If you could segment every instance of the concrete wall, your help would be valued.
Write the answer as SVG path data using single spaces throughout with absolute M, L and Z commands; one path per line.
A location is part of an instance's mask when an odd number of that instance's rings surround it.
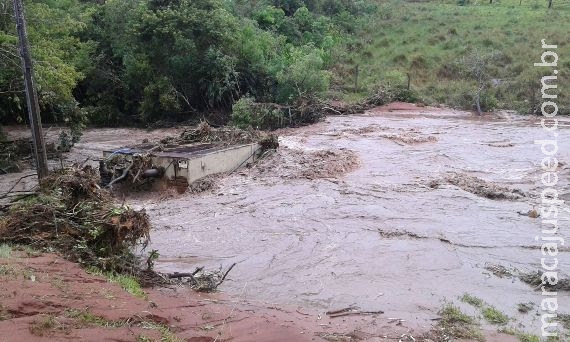
M 234 170 L 239 167 L 255 161 L 260 147 L 258 144 L 243 145 L 231 147 L 205 154 L 192 159 L 175 159 L 168 157 L 155 157 L 155 164 L 165 167 L 165 178 L 170 179 L 177 177 L 184 177 L 190 183 L 202 178 L 213 174 L 229 172 Z
M 191 183 L 199 179 L 213 174 L 229 172 L 253 162 L 257 159 L 260 146 L 257 144 L 249 144 L 251 145 L 236 146 L 204 155 L 197 159 L 192 159 L 188 161 L 187 176 L 188 183 Z M 180 165 L 181 169 L 183 165 Z

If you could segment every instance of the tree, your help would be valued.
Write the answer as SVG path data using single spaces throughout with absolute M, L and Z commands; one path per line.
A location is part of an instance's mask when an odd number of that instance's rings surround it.
M 468 79 L 470 79 L 475 82 L 476 86 L 473 96 L 474 104 L 479 115 L 483 113 L 481 102 L 482 96 L 487 88 L 491 79 L 489 72 L 489 65 L 498 57 L 498 52 L 481 53 L 478 49 L 473 49 L 465 56 L 459 60 L 459 65 L 462 71 L 462 74 Z
M 34 0 L 26 3 L 26 11 L 29 37 L 33 50 L 33 61 L 37 82 L 38 92 L 43 119 L 50 121 L 73 121 L 77 110 L 73 92 L 78 82 L 83 76 L 79 70 L 82 58 L 89 48 L 89 44 L 79 40 L 76 35 L 84 26 L 82 17 L 75 12 L 80 6 L 78 0 L 60 1 L 44 1 Z M 25 106 L 25 99 L 21 79 L 21 74 L 17 46 L 17 40 L 12 17 L 7 9 L 11 8 L 11 0 L 0 0 L 0 120 L 15 122 L 20 122 L 24 120 Z
M 363 1 L 342 0 L 99 0 L 25 0 L 29 15 L 30 39 L 34 49 L 34 58 L 41 109 L 47 122 L 62 122 L 88 117 L 92 123 L 107 125 L 148 123 L 159 120 L 186 119 L 203 111 L 228 112 L 239 98 L 248 95 L 262 102 L 290 103 L 296 97 L 321 93 L 328 85 L 328 69 L 332 64 L 333 49 L 360 25 L 359 15 L 372 11 L 375 7 Z M 13 21 L 2 9 L 11 4 L 11 0 L 0 0 L 0 118 L 1 122 L 23 118 L 25 104 L 22 89 L 16 87 L 20 77 Z
M 278 101 L 282 103 L 293 103 L 296 99 L 306 97 L 315 97 L 328 89 L 329 83 L 329 73 L 324 70 L 324 62 L 320 52 L 311 46 L 305 46 L 300 48 L 292 48 L 286 56 L 289 59 L 288 66 L 279 72 L 277 76 L 279 90 Z

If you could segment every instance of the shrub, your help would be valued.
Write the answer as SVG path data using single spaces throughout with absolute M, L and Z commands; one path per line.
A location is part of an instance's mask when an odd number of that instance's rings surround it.
M 393 85 L 389 84 L 385 85 L 383 84 L 375 87 L 374 89 L 368 97 L 365 102 L 368 105 L 374 106 L 378 106 L 382 105 L 396 101 L 403 102 L 414 103 L 418 101 L 419 97 L 416 91 L 412 89 L 408 89 L 406 85 L 401 84 L 397 84 Z
M 254 125 L 252 118 L 254 99 L 247 96 L 240 99 L 233 105 L 232 110 L 231 118 L 231 123 L 236 126 L 243 129 Z
M 391 95 L 391 101 L 396 101 L 414 103 L 418 101 L 418 95 L 414 90 L 410 89 L 409 90 L 406 86 L 400 85 L 398 85 L 390 89 Z
M 237 101 L 233 107 L 233 111 L 231 115 L 231 123 L 236 126 L 243 129 L 250 127 L 261 129 L 274 129 L 287 126 L 296 126 L 318 122 L 324 115 L 324 110 L 318 101 L 310 98 L 300 98 L 290 105 L 281 105 L 273 103 L 256 103 L 252 97 L 244 97 Z
M 309 45 L 299 48 L 292 48 L 288 57 L 289 61 L 289 65 L 277 74 L 278 89 L 278 94 L 277 98 L 279 103 L 293 103 L 298 99 L 304 97 L 316 97 L 328 90 L 330 79 L 330 73 L 324 70 L 325 65 L 322 56 L 324 52 Z

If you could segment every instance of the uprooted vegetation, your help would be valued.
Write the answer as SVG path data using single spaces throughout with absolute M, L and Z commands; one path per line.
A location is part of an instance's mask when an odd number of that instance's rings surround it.
M 421 338 L 422 341 L 451 341 L 456 338 L 461 339 L 466 339 L 480 341 L 484 341 L 484 338 L 481 332 L 478 324 L 474 318 L 465 314 L 458 308 L 452 305 L 446 305 L 439 313 L 441 317 L 436 326 Z
M 480 178 L 462 173 L 451 172 L 445 176 L 442 180 L 435 180 L 428 183 L 429 187 L 435 189 L 440 187 L 444 182 L 456 186 L 465 191 L 476 195 L 482 197 L 494 200 L 518 200 L 527 197 L 523 191 L 502 186 L 492 182 L 486 181 Z
M 100 166 L 99 170 L 102 181 L 101 183 L 109 188 L 118 183 L 126 183 L 131 184 L 133 188 L 141 188 L 152 183 L 156 176 L 160 176 L 164 171 L 161 167 L 156 167 L 152 164 L 152 160 L 149 154 L 139 154 L 131 156 L 120 154 L 114 154 L 104 160 L 100 161 Z M 151 169 L 156 170 L 155 174 L 150 175 L 144 172 Z
M 275 136 L 250 127 L 243 129 L 231 127 L 214 128 L 206 122 L 202 122 L 195 128 L 187 129 L 181 133 L 179 137 L 168 137 L 159 142 L 165 146 L 197 143 L 208 144 L 213 144 L 219 146 L 228 146 L 253 143 L 258 143 L 262 144 L 275 140 Z
M 170 279 L 177 279 L 179 283 L 188 285 L 197 292 L 214 292 L 217 290 L 218 286 L 222 284 L 231 270 L 237 265 L 234 262 L 227 270 L 223 271 L 221 266 L 219 270 L 211 271 L 207 271 L 202 267 L 198 267 L 193 273 L 176 273 L 178 272 L 166 275 Z
M 538 270 L 533 272 L 519 272 L 518 276 L 521 281 L 537 289 L 543 287 L 551 291 L 556 291 L 558 292 L 563 291 L 567 292 L 570 291 L 570 278 L 564 277 L 560 274 L 555 284 L 542 270 Z
M 234 104 L 231 119 L 232 123 L 236 126 L 242 128 L 254 127 L 262 129 L 275 129 L 285 127 L 292 127 L 315 123 L 320 121 L 324 118 L 325 112 L 327 106 L 320 101 L 312 98 L 299 98 L 294 105 L 282 105 L 274 103 L 260 103 L 249 97 L 244 97 Z
M 28 139 L 24 140 L 6 141 L 0 141 L 0 174 L 4 174 L 14 172 L 19 172 L 23 167 L 26 162 L 21 159 L 31 157 L 32 151 L 32 147 Z
M 368 93 L 364 99 L 356 103 L 348 104 L 336 102 L 330 102 L 322 105 L 322 111 L 327 114 L 332 115 L 345 115 L 362 113 L 373 108 L 395 102 L 405 102 L 414 103 L 418 101 L 418 97 L 415 91 L 406 87 L 399 85 L 395 86 L 375 85 Z
M 23 137 L 16 135 L 18 137 L 8 137 L 3 134 L 0 126 L 0 174 L 15 173 L 20 172 L 25 169 L 31 167 L 33 163 L 34 153 L 32 139 L 29 137 Z M 47 136 L 50 129 L 44 130 L 44 148 L 47 159 L 57 159 L 61 158 L 63 152 L 69 152 L 75 143 L 79 141 L 81 134 L 76 128 L 71 131 L 60 130 L 58 137 L 52 137 L 48 138 Z
M 485 269 L 497 277 L 511 279 L 516 278 L 537 290 L 543 287 L 550 291 L 570 291 L 570 278 L 559 275 L 557 281 L 554 285 L 550 283 L 551 279 L 547 277 L 542 270 L 532 271 L 525 271 L 514 268 L 515 267 L 508 268 L 502 265 L 486 264 Z
M 28 245 L 38 249 L 56 251 L 68 259 L 86 266 L 92 266 L 108 272 L 137 273 L 139 263 L 130 249 L 140 243 L 144 245 L 148 242 L 150 226 L 149 219 L 144 210 L 136 211 L 130 208 L 116 206 L 110 193 L 98 187 L 98 177 L 92 167 L 88 166 L 82 169 L 71 168 L 56 172 L 43 180 L 38 192 L 16 202 L 0 220 L 0 242 L 7 243 Z
M 377 135 L 382 138 L 390 140 L 400 145 L 412 145 L 431 142 L 437 142 L 438 140 L 437 136 L 423 134 L 419 130 L 415 129 L 405 130 L 400 128 L 399 132 L 394 133 L 382 132 Z M 349 134 L 362 135 L 367 134 L 379 131 L 387 131 L 389 128 L 376 125 L 371 125 L 357 129 L 352 128 L 348 129 L 344 129 L 340 132 Z
M 285 127 L 293 127 L 315 123 L 320 121 L 327 115 L 345 115 L 361 113 L 378 106 L 384 105 L 396 101 L 415 102 L 419 99 L 413 90 L 400 86 L 376 86 L 369 93 L 367 97 L 357 103 L 349 104 L 333 101 L 326 101 L 311 97 L 300 97 L 292 105 L 282 105 L 274 103 L 264 103 L 256 102 L 252 97 L 243 97 L 233 105 L 231 121 L 236 126 L 241 128 L 254 127 L 262 129 L 275 129 Z
M 195 181 L 189 185 L 188 191 L 193 194 L 198 194 L 203 193 L 214 190 L 216 188 L 217 182 L 220 177 L 219 175 L 211 175 L 213 176 L 208 176 Z
M 291 179 L 300 178 L 310 179 L 331 178 L 339 177 L 356 169 L 360 164 L 358 156 L 355 152 L 343 149 L 334 150 L 304 151 L 284 147 L 260 161 L 253 169 L 254 176 L 268 176 Z
M 33 158 L 33 146 L 31 140 L 27 137 L 22 139 L 6 140 L 0 140 L 0 174 L 14 173 L 19 172 L 32 164 Z M 61 151 L 60 146 L 56 146 L 55 142 L 47 142 L 45 145 L 46 156 L 50 159 L 57 157 L 59 151 Z
M 435 142 L 438 140 L 437 137 L 431 135 L 425 136 L 416 133 L 410 132 L 399 134 L 381 134 L 380 136 L 401 145 L 410 145 L 431 142 Z
M 136 296 L 145 295 L 138 286 L 142 285 L 169 284 L 179 277 L 156 273 L 153 269 L 153 262 L 158 256 L 157 251 L 152 251 L 146 261 L 147 267 L 143 266 L 143 260 L 132 251 L 137 247 L 145 248 L 149 241 L 150 223 L 149 218 L 144 209 L 138 211 L 128 207 L 116 205 L 110 191 L 99 186 L 99 179 L 94 168 L 87 166 L 81 169 L 74 167 L 55 172 L 42 181 L 39 190 L 13 203 L 4 216 L 0 220 L 0 246 L 7 244 L 20 245 L 37 250 L 56 252 L 71 261 L 79 263 L 90 272 L 107 276 L 110 281 L 118 283 L 126 290 Z M 188 285 L 197 291 L 212 292 L 224 281 L 228 273 L 236 265 L 232 265 L 227 271 L 204 271 L 203 268 L 190 276 L 192 282 Z M 2 255 L 9 255 L 10 248 L 2 247 Z

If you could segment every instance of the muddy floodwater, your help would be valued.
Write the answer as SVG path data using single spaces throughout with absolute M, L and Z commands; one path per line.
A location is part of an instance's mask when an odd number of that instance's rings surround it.
M 541 234 L 541 220 L 522 215 L 540 203 L 542 151 L 533 140 L 553 138 L 531 119 L 509 115 L 482 120 L 468 113 L 419 108 L 393 111 L 378 110 L 355 116 L 330 117 L 320 124 L 282 132 L 280 158 L 287 159 L 287 154 L 337 151 L 338 157 L 326 162 L 342 165 L 347 159 L 343 152 L 354 152 L 359 164 L 344 174 L 312 177 L 287 177 L 288 166 L 262 164 L 262 170 L 244 170 L 219 181 L 212 191 L 199 195 L 187 195 L 144 203 L 155 225 L 150 248 L 160 250 L 158 268 L 163 271 L 188 271 L 197 266 L 216 268 L 237 263 L 222 291 L 245 298 L 324 310 L 356 305 L 368 310 L 384 310 L 387 317 L 397 317 L 422 326 L 434 318 L 444 302 L 459 302 L 458 297 L 466 293 L 477 296 L 501 310 L 530 331 L 540 331 L 540 317 L 536 315 L 542 298 L 539 292 L 516 278 L 495 276 L 485 266 L 499 265 L 526 271 L 539 270 L 542 255 L 535 237 Z M 450 175 L 474 176 L 502 189 L 513 190 L 514 197 L 492 199 L 446 182 Z M 561 198 L 570 200 L 566 163 L 570 161 L 570 130 L 562 121 L 558 136 L 559 182 L 557 186 Z M 561 277 L 566 277 L 570 264 L 568 248 L 559 254 Z M 568 211 L 561 210 L 558 220 L 562 236 L 568 236 Z M 525 316 L 517 312 L 517 303 L 534 302 L 535 310 Z M 570 297 L 560 294 L 560 308 L 570 308 Z

